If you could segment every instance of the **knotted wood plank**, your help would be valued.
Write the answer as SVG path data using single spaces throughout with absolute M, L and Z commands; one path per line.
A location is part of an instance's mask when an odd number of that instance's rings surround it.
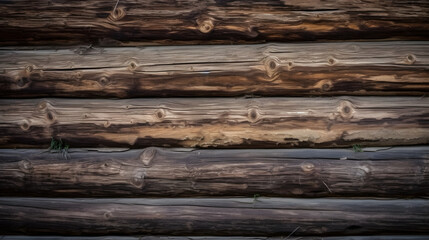
M 402 147 L 404 148 L 380 149 L 374 152 L 353 152 L 352 150 L 330 149 L 223 150 L 206 150 L 149 148 L 140 150 L 117 151 L 106 149 L 70 149 L 67 153 L 49 152 L 45 150 L 4 149 L 0 151 L 0 196 L 77 197 L 168 197 L 209 196 L 238 196 L 333 197 L 429 197 L 429 174 L 426 170 L 429 166 L 429 147 Z
M 3 234 L 88 235 L 138 235 L 142 234 L 183 235 L 264 236 L 286 236 L 295 231 L 294 236 L 311 236 L 318 235 L 327 236 L 338 235 L 427 234 L 429 230 L 429 200 L 418 199 L 402 200 L 374 200 L 358 199 L 354 200 L 338 199 L 248 198 L 187 198 L 165 199 L 122 199 L 118 198 L 110 199 L 18 198 L 0 198 L 0 229 Z
M 0 86 L 3 90 L 0 98 L 28 97 L 83 97 L 88 98 L 111 97 L 124 98 L 139 97 L 222 96 L 239 96 L 250 95 L 273 96 L 332 95 L 421 95 L 429 93 L 429 42 L 352 42 L 350 43 L 324 43 L 205 46 L 171 46 L 138 48 L 79 48 L 55 50 L 49 49 L 30 50 L 9 48 L 0 49 L 0 65 L 3 70 L 0 74 Z
M 338 98 L 254 98 L 250 99 L 210 98 L 130 99 L 126 100 L 50 99 L 8 99 L 0 100 L 0 133 L 0 148 L 35 147 L 48 148 L 52 138 L 65 140 L 72 147 L 131 147 L 135 148 L 151 146 L 174 147 L 217 147 L 221 148 L 242 147 L 350 147 L 354 144 L 361 144 L 365 146 L 381 146 L 427 144 L 429 140 L 429 99 L 413 97 L 342 97 Z
M 4 1 L 0 6 L 0 45 L 66 45 L 82 43 L 119 46 L 123 45 L 199 43 L 231 43 L 277 41 L 341 40 L 354 39 L 428 39 L 429 35 L 429 3 L 425 0 L 417 0 L 410 2 L 383 0 L 378 1 L 348 0 L 338 1 L 334 0 L 322 1 L 317 0 L 305 1 L 257 0 L 250 3 L 246 0 L 230 1 L 200 1 L 196 0 L 176 1 L 165 0 L 157 1 L 141 1 L 121 0 L 117 2 L 109 0 L 65 1 L 22 0 L 22 1 Z

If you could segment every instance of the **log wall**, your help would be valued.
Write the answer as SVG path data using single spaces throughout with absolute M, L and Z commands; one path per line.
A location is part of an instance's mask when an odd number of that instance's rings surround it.
M 328 0 L 292 1 L 270 0 L 210 0 L 206 1 L 186 0 L 87 0 L 9 0 L 0 3 L 0 239 L 31 239 L 212 240 L 359 239 L 420 240 L 429 238 L 429 99 L 429 2 L 425 0 L 402 1 Z

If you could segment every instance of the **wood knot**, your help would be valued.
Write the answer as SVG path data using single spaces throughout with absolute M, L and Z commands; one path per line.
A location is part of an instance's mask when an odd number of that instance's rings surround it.
M 411 64 L 410 65 L 415 63 L 416 62 L 416 58 L 415 55 L 411 54 L 410 54 L 406 56 L 405 61 L 407 64 Z
M 103 124 L 105 128 L 107 128 L 111 125 L 110 121 L 107 120 L 107 121 Z
M 258 109 L 256 108 L 249 108 L 247 114 L 247 118 L 248 118 L 250 122 L 254 123 L 260 120 L 261 116 L 261 114 L 260 114 Z
M 358 178 L 363 181 L 364 180 L 369 177 L 371 171 L 369 167 L 366 165 L 361 165 L 354 169 L 356 170 L 355 173 Z
M 31 172 L 34 168 L 31 162 L 27 160 L 21 160 L 18 164 L 19 167 L 23 172 L 27 173 Z
M 332 66 L 336 64 L 338 62 L 335 58 L 331 56 L 332 57 L 328 57 L 327 62 L 328 60 L 328 64 Z
M 110 211 L 106 211 L 103 215 L 106 220 L 108 220 L 112 218 L 113 217 L 113 213 Z
M 22 76 L 24 77 L 21 77 L 17 80 L 16 85 L 21 88 L 28 86 L 30 82 L 31 82 L 29 77 L 26 76 Z
M 25 131 L 29 130 L 30 126 L 30 124 L 28 120 L 25 120 L 21 123 L 20 128 Z
M 116 7 L 110 14 L 108 17 L 109 20 L 112 21 L 117 21 L 121 19 L 126 16 L 125 8 L 123 7 Z
M 108 85 L 109 81 L 107 77 L 101 77 L 98 81 L 98 82 L 101 86 L 105 86 Z
M 291 71 L 294 65 L 292 61 L 290 61 L 287 63 L 287 67 L 288 71 Z
M 265 59 L 265 63 L 264 63 L 267 74 L 270 78 L 273 78 L 277 76 L 278 74 L 279 69 L 281 64 L 279 59 L 276 57 L 268 57 Z
M 199 31 L 203 33 L 207 33 L 211 32 L 214 28 L 214 24 L 212 19 L 204 18 L 206 19 L 197 19 L 198 29 Z
M 46 113 L 46 117 L 48 121 L 52 123 L 54 122 L 56 118 L 54 113 L 51 111 L 47 111 Z
M 314 164 L 310 163 L 303 163 L 302 165 L 301 163 L 301 168 L 304 172 L 308 173 L 314 171 L 314 167 L 315 168 Z
M 151 147 L 146 149 L 145 149 L 141 155 L 140 154 L 140 159 L 143 163 L 145 166 L 149 166 L 152 161 L 155 157 L 157 153 L 157 152 L 156 148 Z
M 30 73 L 34 70 L 34 66 L 32 65 L 27 65 L 25 68 L 26 73 Z
M 333 85 L 331 81 L 327 80 L 322 80 L 324 81 L 320 81 L 317 85 L 317 87 L 320 87 L 320 90 L 323 92 L 327 92 L 331 89 Z
M 43 101 L 38 104 L 38 108 L 41 110 L 43 110 L 47 108 L 49 103 L 47 101 Z
M 138 65 L 135 61 L 130 61 L 128 65 L 128 69 L 131 71 L 135 71 L 137 69 Z
M 138 188 L 142 188 L 144 185 L 144 174 L 143 172 L 139 172 L 137 173 L 130 179 L 130 183 L 134 186 Z
M 351 119 L 355 112 L 355 110 L 352 103 L 348 101 L 342 101 L 339 106 L 338 109 L 338 110 L 340 114 L 343 119 Z
M 155 111 L 154 115 L 156 119 L 160 121 L 164 119 L 166 115 L 166 113 L 164 109 L 159 109 Z

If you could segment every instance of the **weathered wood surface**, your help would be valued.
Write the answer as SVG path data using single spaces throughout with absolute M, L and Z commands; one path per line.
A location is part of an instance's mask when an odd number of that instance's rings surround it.
M 315 236 L 389 234 L 427 234 L 429 230 L 429 200 L 418 199 L 406 200 L 373 200 L 359 199 L 355 200 L 333 199 L 251 198 L 217 198 L 123 199 L 118 198 L 105 199 L 5 198 L 0 198 L 0 231 L 4 234 L 28 234 L 95 235 L 135 235 L 140 234 L 187 235 L 197 235 L 250 236 L 254 235 L 277 236 L 286 236 L 299 227 L 295 232 L 293 236 Z
M 285 240 L 287 236 L 279 237 L 251 237 L 229 236 L 225 237 L 219 236 L 126 236 L 128 237 L 120 236 L 104 236 L 100 237 L 84 236 L 21 236 L 8 235 L 4 236 L 0 236 L 0 240 L 25 240 L 29 239 L 34 240 L 117 240 L 185 240 Z M 330 237 L 301 237 L 297 238 L 292 235 L 287 239 L 293 240 L 362 240 L 425 240 L 429 239 L 429 235 L 405 235 L 366 236 L 352 236 Z
M 426 0 L 406 1 L 394 1 L 386 0 L 374 1 L 354 0 L 302 1 L 258 0 L 250 2 L 245 0 L 231 1 L 199 1 L 195 0 L 179 1 L 162 0 L 158 1 L 142 1 L 120 0 L 116 6 L 116 1 L 99 0 L 81 1 L 60 1 L 25 0 L 21 1 L 4 1 L 0 6 L 0 45 L 67 45 L 81 43 L 88 43 L 104 45 L 124 45 L 186 43 L 218 43 L 280 41 L 301 41 L 329 39 L 335 40 L 348 39 L 429 39 L 429 5 Z
M 238 98 L 187 98 L 107 100 L 69 99 L 8 99 L 0 100 L 0 148 L 48 147 L 52 137 L 68 142 L 71 147 L 131 147 L 135 148 L 151 146 L 174 147 L 283 147 L 349 147 L 357 143 L 366 146 L 383 146 L 425 144 L 429 143 L 429 99 L 416 97 L 342 97 L 338 98 Z
M 113 197 L 131 197 L 154 196 L 158 197 L 213 196 L 246 196 L 321 197 L 331 196 L 348 197 L 429 197 L 429 147 L 402 147 L 404 148 L 380 149 L 374 152 L 354 152 L 351 150 L 327 149 L 249 150 L 206 150 L 149 148 L 142 150 L 111 152 L 107 149 L 99 150 L 70 149 L 67 154 L 49 153 L 44 150 L 9 149 L 0 151 L 0 196 Z
M 72 49 L 50 50 L 46 49 L 32 50 L 6 48 L 0 49 L 0 87 L 2 91 L 1 97 L 45 97 L 49 96 L 74 97 L 114 97 L 125 98 L 129 97 L 190 96 L 240 96 L 252 94 L 270 96 L 327 95 L 423 95 L 429 93 L 429 42 L 353 42 L 351 43 L 324 43 L 247 45 L 229 46 L 172 46 L 137 48 L 92 48 L 77 47 Z

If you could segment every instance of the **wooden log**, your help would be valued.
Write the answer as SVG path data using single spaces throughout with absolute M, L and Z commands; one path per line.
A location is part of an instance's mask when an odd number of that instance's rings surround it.
M 3 234 L 88 235 L 136 235 L 140 234 L 187 235 L 251 236 L 255 235 L 272 236 L 286 236 L 295 230 L 294 236 L 315 236 L 390 234 L 427 234 L 429 230 L 429 200 L 418 199 L 404 200 L 373 200 L 359 199 L 355 200 L 335 199 L 254 198 L 208 198 L 138 199 L 126 198 L 102 199 L 6 198 L 0 198 L 0 229 Z
M 90 236 L 21 236 L 7 235 L 5 236 L 0 236 L 2 240 L 28 240 L 26 239 L 35 240 L 117 240 L 185 240 L 285 240 L 285 237 L 260 237 L 256 236 L 252 237 L 228 236 L 229 237 L 215 236 L 137 236 L 96 236 L 98 237 Z M 352 240 L 427 240 L 429 237 L 429 235 L 402 235 L 396 236 L 392 235 L 386 236 L 352 236 L 330 237 L 300 237 L 297 239 L 291 235 L 289 239 L 294 240 Z
M 104 45 L 119 45 L 201 43 L 222 43 L 280 41 L 363 39 L 428 39 L 429 3 L 425 0 L 416 0 L 411 2 L 401 2 L 386 0 L 375 1 L 351 0 L 338 1 L 334 0 L 321 1 L 317 0 L 305 1 L 256 0 L 251 3 L 245 0 L 229 1 L 199 1 L 195 0 L 179 1 L 162 0 L 158 1 L 140 1 L 122 0 L 118 2 L 105 0 L 75 1 L 60 1 L 25 0 L 21 1 L 6 1 L 0 5 L 0 45 L 67 45 L 81 43 L 88 43 Z
M 205 196 L 248 196 L 317 197 L 337 196 L 343 197 L 429 197 L 429 157 L 429 147 L 405 147 L 379 150 L 375 152 L 355 152 L 351 150 L 331 149 L 223 150 L 162 149 L 152 148 L 115 152 L 110 152 L 106 149 L 97 151 L 80 149 L 72 149 L 67 153 L 49 153 L 44 150 L 0 150 L 0 196 L 79 197 L 172 197 Z
M 340 98 L 254 98 L 250 99 L 212 98 L 188 98 L 108 100 L 68 99 L 10 99 L 0 100 L 0 147 L 6 148 L 25 147 L 48 147 L 52 137 L 66 141 L 72 147 L 131 147 L 135 148 L 151 146 L 172 147 L 220 147 L 224 148 L 243 147 L 349 147 L 356 143 L 366 146 L 383 146 L 425 144 L 429 143 L 429 99 L 413 97 L 342 97 Z
M 238 96 L 251 95 L 276 96 L 321 95 L 423 95 L 429 93 L 429 42 L 353 42 L 355 43 L 279 44 L 225 46 L 186 46 L 134 48 L 79 48 L 56 50 L 39 49 L 35 50 L 4 48 L 0 51 L 0 65 L 3 70 L 0 74 L 0 86 L 3 90 L 1 97 L 45 97 L 49 96 L 72 97 L 114 97 L 125 98 L 134 97 L 187 96 Z

